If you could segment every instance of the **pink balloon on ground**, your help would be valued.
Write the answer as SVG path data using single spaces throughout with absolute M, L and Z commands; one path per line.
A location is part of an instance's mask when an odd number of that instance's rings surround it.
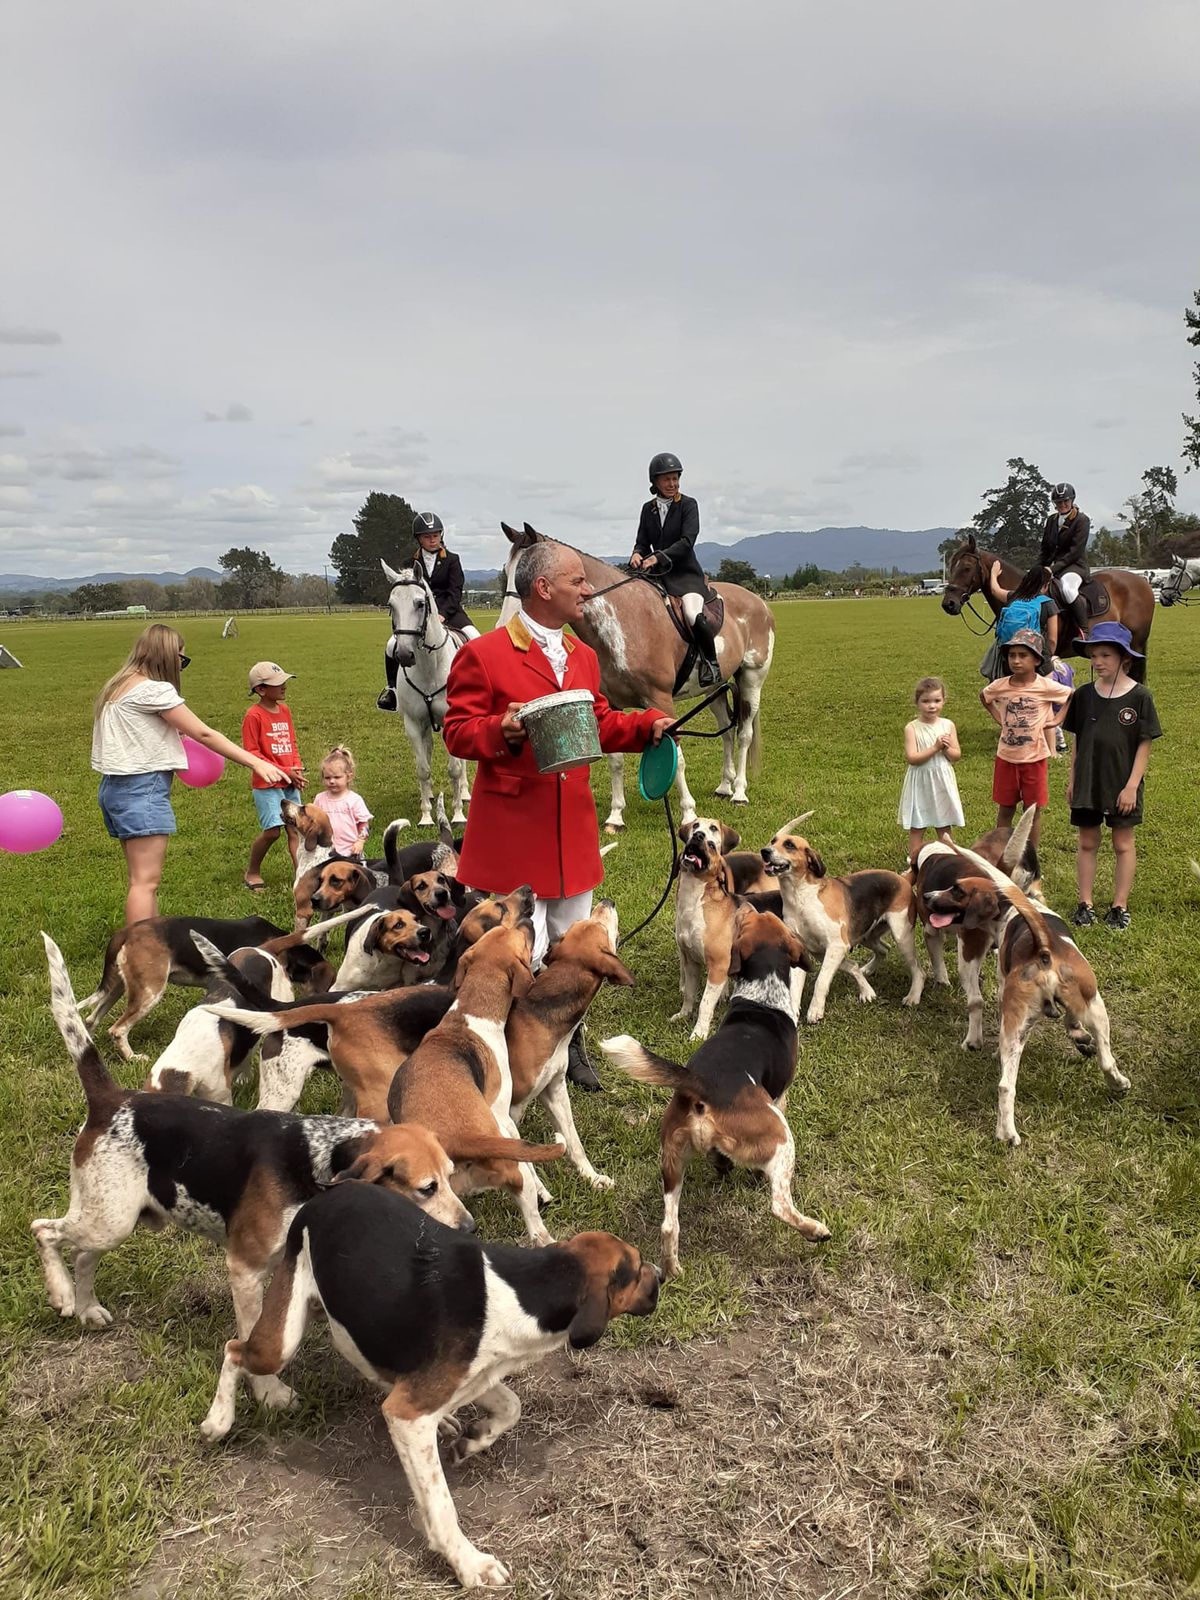
M 60 808 L 52 798 L 42 792 L 30 790 L 15 790 L 0 796 L 0 849 L 14 853 L 32 853 L 46 848 L 58 840 L 63 830 L 63 816 Z
M 209 787 L 221 777 L 225 766 L 225 758 L 189 737 L 184 735 L 182 741 L 188 760 L 188 766 L 176 774 L 182 783 L 194 788 Z

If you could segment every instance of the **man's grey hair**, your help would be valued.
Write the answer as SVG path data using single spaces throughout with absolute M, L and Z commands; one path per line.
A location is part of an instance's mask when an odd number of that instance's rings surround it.
M 568 552 L 566 548 L 554 541 L 539 541 L 522 550 L 515 567 L 513 577 L 513 585 L 519 598 L 524 600 L 530 597 L 537 579 L 543 576 L 552 577 Z

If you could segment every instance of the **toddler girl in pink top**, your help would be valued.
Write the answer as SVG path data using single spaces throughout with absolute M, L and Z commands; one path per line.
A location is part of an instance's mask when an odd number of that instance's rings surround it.
M 320 771 L 323 788 L 313 803 L 326 813 L 330 820 L 335 851 L 342 855 L 362 858 L 372 815 L 361 796 L 351 788 L 355 775 L 355 764 L 352 752 L 340 745 L 332 748 L 321 762 Z

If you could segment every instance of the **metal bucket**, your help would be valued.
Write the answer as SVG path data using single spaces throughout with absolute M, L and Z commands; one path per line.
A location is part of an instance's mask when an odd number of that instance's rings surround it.
M 588 690 L 571 690 L 554 693 L 526 702 L 517 715 L 526 729 L 539 772 L 543 774 L 556 774 L 589 764 L 601 758 L 598 727 L 593 710 L 593 696 Z

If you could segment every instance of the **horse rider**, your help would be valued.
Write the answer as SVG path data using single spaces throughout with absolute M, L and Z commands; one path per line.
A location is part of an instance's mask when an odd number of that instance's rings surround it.
M 443 523 L 435 512 L 422 512 L 414 516 L 413 533 L 419 549 L 413 566 L 420 564 L 433 594 L 439 617 L 446 627 L 460 633 L 467 639 L 479 638 L 479 633 L 462 606 L 464 575 L 459 557 L 445 549 Z M 398 641 L 393 634 L 385 648 L 385 669 L 387 686 L 376 699 L 379 709 L 390 712 L 397 709 L 396 686 L 399 668 L 397 653 Z
M 694 550 L 700 527 L 697 501 L 679 492 L 682 464 L 676 455 L 666 452 L 655 454 L 648 467 L 652 498 L 642 507 L 630 569 L 658 582 L 668 595 L 680 597 L 683 617 L 700 652 L 697 677 L 701 687 L 711 687 L 721 681 L 714 633 L 702 613 L 709 594 L 708 584 Z
M 1086 549 L 1090 533 L 1090 520 L 1075 504 L 1075 487 L 1068 482 L 1060 482 L 1053 487 L 1050 497 L 1055 510 L 1048 516 L 1043 530 L 1039 564 L 1053 574 L 1067 620 L 1074 628 L 1066 633 L 1067 638 L 1086 636 L 1088 622 L 1086 601 L 1080 597 L 1080 590 L 1090 577 Z

